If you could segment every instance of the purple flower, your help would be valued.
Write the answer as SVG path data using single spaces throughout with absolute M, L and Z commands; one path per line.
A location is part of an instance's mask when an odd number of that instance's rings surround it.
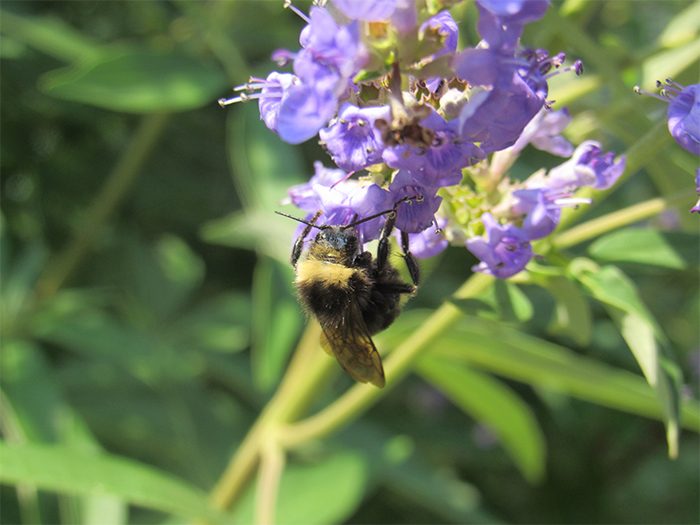
M 313 189 L 313 185 L 319 185 L 327 187 L 333 187 L 342 183 L 345 186 L 354 186 L 358 183 L 353 180 L 347 180 L 349 174 L 340 169 L 329 169 L 324 167 L 320 161 L 314 162 L 315 173 L 308 182 L 296 185 L 288 189 L 288 193 L 291 203 L 308 213 L 314 214 L 320 207 L 319 202 Z M 350 188 L 345 188 L 346 193 Z
M 366 217 L 393 208 L 393 203 L 390 193 L 375 184 L 363 187 L 358 185 L 348 191 L 346 187 L 327 187 L 316 183 L 312 188 L 319 203 L 327 224 L 338 225 L 347 224 L 358 218 Z M 378 238 L 385 219 L 379 217 L 370 221 L 365 222 L 357 226 L 361 244 Z
M 428 31 L 436 32 L 444 38 L 443 48 L 429 57 L 431 60 L 448 53 L 455 52 L 457 48 L 459 37 L 457 24 L 451 15 L 448 11 L 441 11 L 441 12 L 427 20 L 419 27 L 419 32 L 424 33 Z
M 429 19 L 420 26 L 419 32 L 424 33 L 428 31 L 432 31 L 440 35 L 444 38 L 442 49 L 430 56 L 423 59 L 426 62 L 431 61 L 443 55 L 455 52 L 457 48 L 459 37 L 457 24 L 448 11 L 443 11 Z M 426 87 L 431 93 L 436 93 L 440 86 L 446 81 L 441 77 L 433 77 L 425 80 Z
M 393 14 L 396 9 L 397 0 L 332 0 L 332 3 L 347 17 L 354 20 L 360 20 L 368 22 L 379 22 L 387 20 Z
M 700 196 L 700 168 L 696 168 L 696 175 L 695 179 L 696 191 Z M 690 209 L 690 213 L 695 212 L 700 213 L 700 200 L 698 200 L 698 201 L 694 207 Z
M 347 79 L 352 77 L 364 64 L 368 58 L 367 52 L 359 37 L 359 27 L 356 21 L 346 26 L 338 26 L 326 9 L 314 5 L 310 11 L 310 22 L 302 31 L 300 35 L 300 42 L 303 48 L 298 55 L 310 55 L 311 60 L 332 70 L 342 77 Z M 305 80 L 304 75 L 297 70 L 297 65 L 295 59 L 295 73 Z
M 503 24 L 510 24 L 514 23 L 525 24 L 541 19 L 544 15 L 549 5 L 549 0 L 477 0 L 476 5 L 482 7 L 498 17 Z
M 668 78 L 664 84 L 657 80 L 657 87 L 662 87 L 659 95 L 640 90 L 639 86 L 635 86 L 634 91 L 639 94 L 645 94 L 669 103 L 667 114 L 668 125 L 669 131 L 678 144 L 690 153 L 700 155 L 700 84 L 695 84 L 685 87 Z
M 428 228 L 435 220 L 435 214 L 439 208 L 443 198 L 436 195 L 437 190 L 417 184 L 411 175 L 406 170 L 400 170 L 394 177 L 389 189 L 392 195 L 392 201 L 397 202 L 404 197 L 422 197 L 422 202 L 415 200 L 399 204 L 397 211 L 396 227 L 400 230 L 409 233 L 419 233 Z
M 470 49 L 456 55 L 452 62 L 457 76 L 473 85 L 485 86 L 485 90 L 474 94 L 463 108 L 459 118 L 462 137 L 469 142 L 481 142 L 481 147 L 486 154 L 499 151 L 514 144 L 526 126 L 543 107 L 548 91 L 546 75 L 552 67 L 558 67 L 563 61 L 563 55 L 549 58 L 545 52 L 533 52 L 529 49 L 519 57 L 514 57 L 508 53 L 487 49 Z
M 440 217 L 437 220 L 438 230 L 432 228 L 428 228 L 419 233 L 409 234 L 409 247 L 412 254 L 419 259 L 426 259 L 434 256 L 446 249 L 449 244 L 442 230 L 447 224 L 447 219 Z M 399 231 L 396 232 L 397 239 L 399 239 Z
M 523 28 L 523 24 L 518 22 L 506 23 L 498 16 L 477 2 L 476 5 L 479 12 L 479 19 L 477 25 L 477 30 L 482 39 L 486 44 L 488 48 L 495 51 L 500 50 L 514 50 L 518 44 Z
M 562 110 L 554 111 L 543 109 L 529 122 L 513 146 L 513 152 L 516 153 L 520 151 L 529 143 L 538 149 L 542 150 L 561 157 L 570 157 L 574 151 L 573 145 L 564 137 L 559 135 L 571 121 L 572 119 L 565 107 Z
M 459 123 L 456 119 L 448 122 L 431 108 L 431 114 L 420 123 L 423 128 L 430 130 L 435 134 L 432 146 L 428 148 L 415 148 L 405 144 L 385 149 L 383 153 L 384 162 L 392 168 L 408 170 L 416 182 L 422 185 L 435 188 L 458 184 L 462 178 L 461 169 L 474 164 L 484 158 L 485 154 L 478 146 L 461 138 L 459 132 Z
M 526 186 L 530 189 L 546 187 L 555 191 L 571 191 L 582 186 L 589 186 L 598 190 L 604 190 L 612 187 L 625 170 L 625 157 L 623 156 L 615 163 L 613 152 L 603 153 L 600 144 L 595 141 L 586 141 L 577 147 L 572 157 L 564 163 L 550 170 L 546 177 L 533 177 L 526 182 Z
M 276 127 L 281 139 L 291 144 L 298 144 L 312 138 L 335 115 L 340 99 L 349 89 L 349 80 L 364 64 L 368 57 L 367 52 L 359 37 L 357 21 L 345 26 L 338 26 L 330 15 L 325 9 L 315 6 L 311 8 L 309 24 L 302 30 L 300 37 L 302 48 L 294 57 L 294 71 L 301 82 L 292 86 L 287 90 L 286 97 L 280 105 Z
M 671 99 L 667 110 L 668 126 L 670 132 L 678 144 L 687 151 L 696 155 L 700 155 L 700 84 L 694 84 L 684 88 L 679 92 L 670 88 L 666 88 L 667 92 L 671 91 L 676 93 L 676 97 Z
M 277 131 L 281 139 L 290 144 L 299 144 L 315 136 L 318 132 L 335 114 L 338 104 L 338 97 L 333 89 L 323 89 L 321 84 L 315 85 L 301 84 L 292 86 L 288 91 L 286 99 L 281 103 L 277 121 Z
M 342 169 L 353 172 L 381 162 L 384 145 L 381 138 L 381 134 L 374 124 L 378 118 L 390 121 L 390 106 L 359 108 L 346 102 L 340 108 L 337 119 L 328 127 L 320 130 L 319 137 L 337 165 Z
M 391 18 L 391 23 L 398 32 L 404 34 L 414 30 L 417 24 L 418 18 L 418 14 L 416 6 L 416 0 L 396 0 L 396 9 Z
M 466 246 L 475 256 L 481 260 L 480 264 L 473 267 L 472 270 L 503 279 L 513 276 L 523 270 L 532 257 L 533 253 L 527 235 L 517 227 L 510 225 L 500 225 L 488 212 L 483 214 L 481 218 L 486 230 L 486 238 L 479 236 L 467 239 Z
M 561 207 L 556 201 L 558 195 L 554 195 L 542 189 L 534 190 L 518 190 L 512 193 L 515 200 L 512 210 L 517 213 L 526 214 L 521 229 L 530 240 L 540 239 L 549 235 L 556 229 L 561 215 Z

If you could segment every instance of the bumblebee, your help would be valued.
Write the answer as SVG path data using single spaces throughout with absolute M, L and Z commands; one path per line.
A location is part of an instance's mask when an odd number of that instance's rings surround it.
M 381 359 L 371 336 L 388 328 L 401 312 L 401 294 L 414 294 L 419 280 L 418 262 L 409 250 L 407 233 L 402 232 L 401 243 L 410 276 L 414 284 L 405 283 L 388 261 L 390 235 L 394 227 L 398 204 L 417 197 L 399 200 L 392 209 L 355 221 L 343 226 L 317 225 L 319 211 L 309 222 L 280 212 L 276 212 L 307 225 L 293 246 L 291 262 L 295 269 L 298 298 L 303 308 L 317 319 L 322 329 L 321 345 L 328 354 L 336 357 L 339 363 L 354 380 L 363 383 L 371 383 L 381 389 L 386 383 Z M 384 215 L 388 216 L 379 240 L 376 260 L 368 250 L 361 252 L 356 225 Z M 304 242 L 313 227 L 319 230 L 303 257 Z

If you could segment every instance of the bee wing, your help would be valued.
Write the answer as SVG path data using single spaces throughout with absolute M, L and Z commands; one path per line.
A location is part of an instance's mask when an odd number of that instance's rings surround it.
M 339 363 L 354 380 L 363 383 L 369 382 L 380 388 L 385 387 L 385 377 L 380 356 L 371 338 L 362 316 L 360 308 L 355 299 L 351 299 L 348 308 L 347 315 L 342 316 L 338 325 L 322 325 L 323 333 L 321 344 L 326 352 L 335 356 Z

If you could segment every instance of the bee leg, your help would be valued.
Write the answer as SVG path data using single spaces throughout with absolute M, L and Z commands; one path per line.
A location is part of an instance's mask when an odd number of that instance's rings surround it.
M 303 251 L 304 245 L 304 241 L 306 237 L 310 232 L 314 224 L 321 214 L 321 211 L 318 211 L 304 229 L 302 233 L 295 242 L 292 250 L 291 261 L 292 266 L 295 267 Z
M 380 237 L 377 252 L 377 268 L 379 272 L 381 272 L 388 258 L 389 250 L 389 237 L 393 230 L 396 220 L 396 205 L 394 209 L 387 213 L 386 221 Z
M 401 231 L 401 245 L 407 267 L 412 281 L 414 285 L 419 286 L 420 270 L 417 259 L 409 250 L 409 233 Z

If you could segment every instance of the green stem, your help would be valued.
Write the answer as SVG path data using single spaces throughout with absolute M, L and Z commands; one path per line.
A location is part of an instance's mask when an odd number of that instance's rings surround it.
M 310 323 L 294 355 L 280 386 L 253 426 L 232 458 L 210 495 L 210 500 L 216 508 L 224 510 L 230 507 L 240 495 L 251 477 L 260 458 L 262 447 L 276 431 L 277 427 L 282 423 L 297 417 L 316 396 L 333 361 L 319 349 L 320 328 L 317 323 Z
M 163 130 L 169 118 L 168 114 L 154 114 L 144 117 L 139 128 L 126 150 L 87 211 L 81 223 L 80 228 L 68 245 L 44 270 L 35 287 L 35 295 L 40 299 L 45 300 L 51 298 L 64 284 L 77 267 L 97 238 L 107 220 L 125 196 L 141 169 L 147 157 Z
M 303 421 L 282 427 L 279 434 L 280 441 L 285 447 L 290 448 L 313 439 L 324 436 L 338 429 L 363 412 L 387 394 L 389 389 L 378 389 L 368 388 L 364 385 L 355 385 L 347 393 L 321 412 Z M 429 343 L 442 334 L 463 315 L 462 311 L 451 303 L 447 301 L 427 319 L 417 330 L 392 352 L 385 362 L 386 375 L 391 379 L 391 385 L 395 385 L 410 372 L 412 364 Z M 492 282 L 493 278 L 483 274 L 474 274 L 454 295 L 455 299 L 476 296 Z
M 552 246 L 559 249 L 564 249 L 589 240 L 616 229 L 656 215 L 676 203 L 688 197 L 692 191 L 686 191 L 669 198 L 659 198 L 651 199 L 592 220 L 571 228 L 555 236 L 551 242 Z
M 279 444 L 274 438 L 272 434 L 267 443 L 263 446 L 262 451 L 260 469 L 256 494 L 256 505 L 255 520 L 257 525 L 272 525 L 275 521 L 275 513 L 279 486 L 283 472 L 285 463 L 285 452 Z

